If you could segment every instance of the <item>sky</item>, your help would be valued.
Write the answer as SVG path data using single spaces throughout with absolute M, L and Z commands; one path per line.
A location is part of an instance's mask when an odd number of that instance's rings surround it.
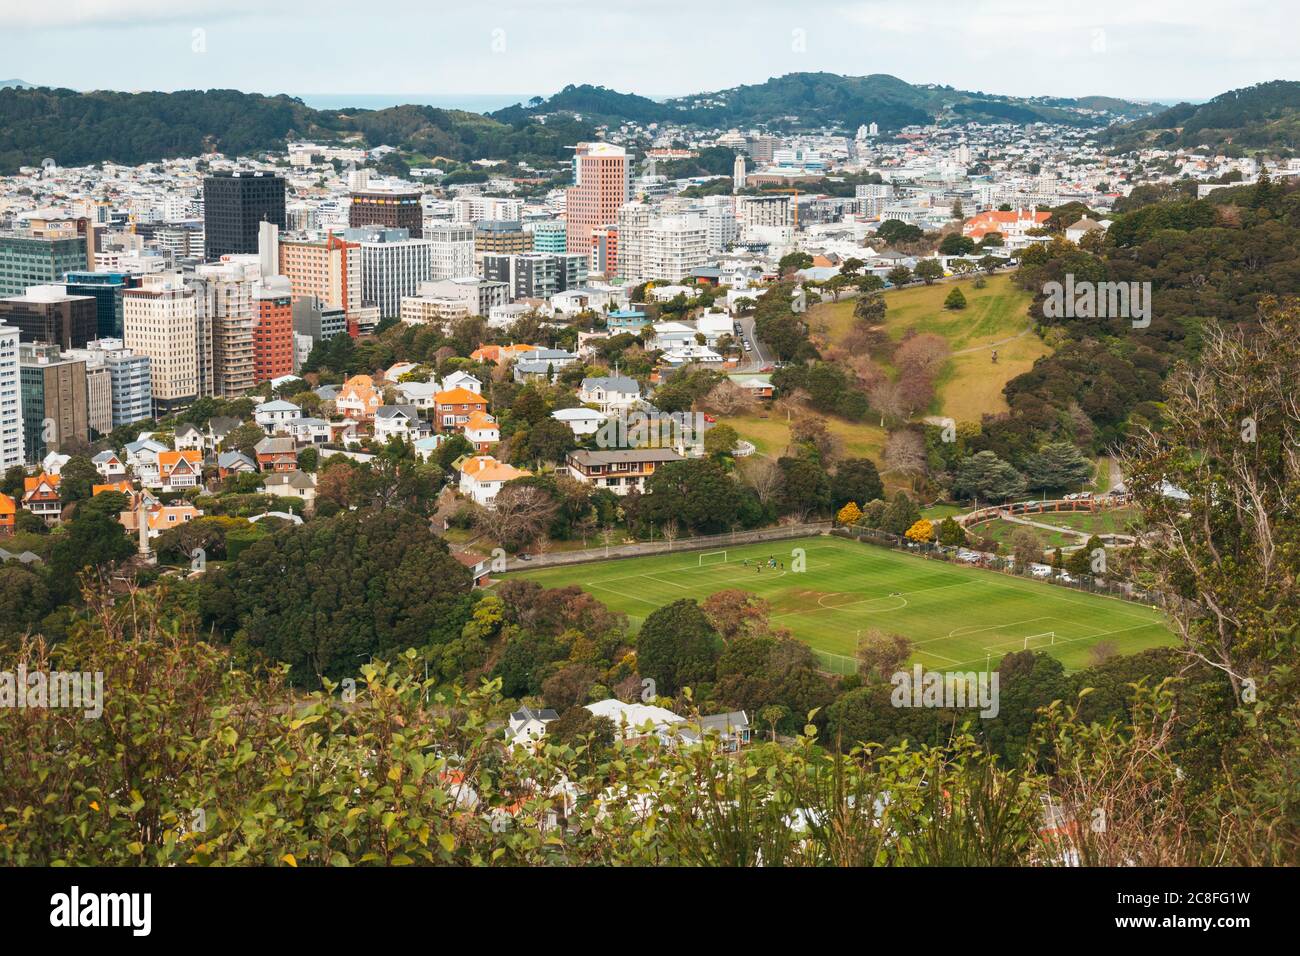
M 0 78 L 77 89 L 158 90 L 232 87 L 249 92 L 305 94 L 409 94 L 415 102 L 490 94 L 547 95 L 571 83 L 590 83 L 655 97 L 723 89 L 793 72 L 889 73 L 908 81 L 1014 95 L 1106 95 L 1166 101 L 1203 100 L 1230 89 L 1272 79 L 1300 79 L 1300 25 L 1277 0 L 759 0 L 317 0 L 0 0 Z

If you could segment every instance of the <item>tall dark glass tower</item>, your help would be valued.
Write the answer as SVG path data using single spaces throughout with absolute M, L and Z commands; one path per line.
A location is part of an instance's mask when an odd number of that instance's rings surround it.
M 256 254 L 258 250 L 258 234 L 260 222 L 271 222 L 284 229 L 286 225 L 285 212 L 286 183 L 283 177 L 270 172 L 237 171 L 217 173 L 204 178 L 205 258 L 211 260 L 227 254 Z

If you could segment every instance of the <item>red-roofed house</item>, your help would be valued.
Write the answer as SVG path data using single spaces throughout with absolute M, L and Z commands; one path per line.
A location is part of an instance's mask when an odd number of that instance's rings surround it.
M 1031 229 L 1042 228 L 1050 217 L 1050 212 L 1025 209 L 1004 211 L 992 210 L 985 212 L 966 220 L 963 226 L 963 234 L 972 239 L 981 240 L 989 233 L 996 232 L 1007 238 L 1022 237 Z

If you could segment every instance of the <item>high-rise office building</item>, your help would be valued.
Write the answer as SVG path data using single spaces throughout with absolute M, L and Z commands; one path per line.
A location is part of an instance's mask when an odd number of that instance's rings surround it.
M 565 222 L 557 220 L 546 220 L 530 224 L 528 228 L 533 237 L 533 247 L 531 251 L 557 254 L 566 252 L 567 248 L 566 236 L 567 232 Z
M 521 222 L 516 220 L 483 220 L 475 223 L 475 255 L 498 254 L 503 255 L 520 254 L 532 251 L 533 239 L 531 234 L 524 231 Z
M 427 239 L 411 239 L 405 229 L 387 229 L 375 227 L 346 230 L 345 235 L 346 240 L 359 242 L 361 247 L 362 304 L 378 306 L 381 318 L 399 318 L 401 298 L 415 294 L 420 283 L 431 279 L 432 261 L 432 242 Z
M 348 215 L 349 226 L 353 228 L 371 226 L 406 229 L 412 238 L 422 238 L 423 212 L 420 191 L 409 191 L 368 188 L 352 192 L 350 196 Z
M 151 375 L 151 362 L 147 355 L 137 354 L 125 347 L 120 339 L 106 338 L 92 341 L 83 349 L 66 352 L 67 357 L 86 360 L 88 369 L 101 364 L 107 369 L 109 381 L 111 416 L 110 428 L 153 418 Z M 96 428 L 93 410 L 91 427 Z
M 425 236 L 431 243 L 432 266 L 431 277 L 435 279 L 447 279 L 471 277 L 475 275 L 475 229 L 471 223 L 438 223 L 425 230 Z
M 483 259 L 484 277 L 489 280 L 508 283 L 512 299 L 531 298 L 546 299 L 555 294 L 583 284 L 587 276 L 587 255 L 527 253 L 516 255 L 485 255 Z
M 122 334 L 122 293 L 136 282 L 129 274 L 118 272 L 98 272 L 76 271 L 66 274 L 65 287 L 69 295 L 88 296 L 96 300 L 97 325 L 97 338 L 120 338 Z
M 20 334 L 17 328 L 0 324 L 0 469 L 6 469 L 24 463 L 24 421 L 21 391 L 20 358 Z
M 199 393 L 198 356 L 199 344 L 196 291 L 186 285 L 177 274 L 144 276 L 140 288 L 124 291 L 124 346 L 137 354 L 148 356 L 150 360 L 152 397 L 155 415 L 168 414 L 193 402 Z
M 26 458 L 29 463 L 39 462 L 50 452 L 90 442 L 86 362 L 62 356 L 58 345 L 45 343 L 23 343 L 18 347 Z
M 630 160 L 624 147 L 602 142 L 577 144 L 574 160 L 574 185 L 566 191 L 566 248 L 569 253 L 589 255 L 591 250 L 592 232 L 596 227 L 616 223 L 619 210 L 630 199 Z
M 82 347 L 90 340 L 97 337 L 98 304 L 94 298 L 87 296 L 68 295 L 63 285 L 48 285 L 31 286 L 23 295 L 0 299 L 0 321 L 19 328 L 23 342 L 55 344 L 65 349 Z
M 95 267 L 93 246 L 88 252 L 89 236 L 72 228 L 61 230 L 48 230 L 42 233 L 32 230 L 0 232 L 0 297 L 21 296 L 29 287 L 62 282 L 67 273 Z
M 294 368 L 293 317 L 290 280 L 282 276 L 274 276 L 254 285 L 253 295 L 255 314 L 253 333 L 253 377 L 256 384 L 293 373 Z
M 229 254 L 256 254 L 258 250 L 259 225 L 263 222 L 269 222 L 285 229 L 286 181 L 277 174 L 259 171 L 232 171 L 208 175 L 204 181 L 204 215 L 205 257 L 213 260 Z
M 332 308 L 338 308 L 349 314 L 359 311 L 362 303 L 360 245 L 332 234 L 317 240 L 295 239 L 281 239 L 279 273 L 289 279 L 294 299 L 314 298 Z

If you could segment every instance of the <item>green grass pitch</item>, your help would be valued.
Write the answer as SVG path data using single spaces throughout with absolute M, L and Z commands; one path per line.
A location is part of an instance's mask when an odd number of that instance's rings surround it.
M 831 671 L 849 672 L 859 636 L 872 628 L 902 634 L 914 642 L 914 661 L 935 670 L 978 670 L 1009 652 L 1030 648 L 1056 656 L 1070 670 L 1088 665 L 1090 647 L 1105 640 L 1125 654 L 1173 642 L 1173 636 L 1159 610 L 1019 577 L 933 560 L 829 535 L 726 548 L 726 555 L 699 551 L 571 565 L 512 574 L 552 588 L 576 584 L 612 608 L 627 613 L 634 631 L 657 608 L 683 598 L 702 599 L 725 588 L 743 588 L 770 602 L 772 621 L 812 647 Z M 755 571 L 755 564 L 773 556 L 785 569 Z M 797 549 L 805 553 L 806 571 L 793 572 Z

